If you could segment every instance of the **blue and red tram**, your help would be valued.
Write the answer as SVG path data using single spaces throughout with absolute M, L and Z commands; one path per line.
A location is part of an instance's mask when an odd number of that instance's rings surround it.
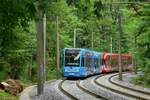
M 96 74 L 101 73 L 106 73 L 114 71 L 118 71 L 119 65 L 119 61 L 118 63 L 119 56 L 118 54 L 108 53 L 102 53 L 86 49 L 80 48 L 65 48 L 64 51 L 63 75 L 65 77 L 85 77 L 87 76 Z M 121 54 L 121 64 L 124 72 L 126 70 L 132 69 L 132 65 L 131 67 L 132 61 L 132 56 L 128 54 Z

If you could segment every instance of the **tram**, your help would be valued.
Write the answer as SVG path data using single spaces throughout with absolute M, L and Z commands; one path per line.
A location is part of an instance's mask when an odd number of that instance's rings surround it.
M 129 70 L 133 70 L 132 63 L 132 56 L 129 54 L 122 54 L 120 55 L 121 59 L 121 61 L 119 64 L 118 60 L 119 58 L 119 54 L 109 53 L 107 53 L 103 52 L 103 53 L 81 48 L 65 48 L 64 51 L 63 68 L 63 76 L 66 77 L 84 77 L 96 74 L 103 73 L 107 73 L 120 70 L 119 69 L 119 65 L 120 63 L 123 71 Z

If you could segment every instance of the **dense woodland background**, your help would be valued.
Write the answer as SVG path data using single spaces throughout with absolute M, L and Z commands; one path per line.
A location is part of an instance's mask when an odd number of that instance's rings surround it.
M 36 23 L 38 21 L 37 12 L 38 8 L 42 9 L 46 13 L 47 19 L 47 24 L 46 51 L 46 76 L 47 80 L 56 78 L 56 16 L 59 16 L 60 48 L 61 60 L 62 58 L 62 53 L 63 48 L 68 47 L 73 47 L 73 35 L 74 29 L 76 29 L 77 35 L 77 48 L 85 48 L 92 49 L 92 35 L 93 33 L 94 43 L 93 49 L 97 51 L 102 51 L 111 52 L 110 44 L 112 39 L 112 53 L 118 53 L 118 35 L 121 31 L 121 53 L 129 53 L 133 55 L 135 59 L 138 70 L 144 71 L 144 78 L 139 78 L 139 80 L 145 81 L 143 82 L 150 85 L 150 3 L 145 3 L 117 4 L 111 2 L 120 2 L 120 0 L 43 0 L 42 4 L 38 4 L 37 0 L 0 0 L 0 81 L 5 80 L 8 78 L 19 79 L 25 82 L 37 82 L 37 69 L 36 56 L 37 52 Z M 123 0 L 123 2 L 134 2 L 134 0 Z M 135 0 L 135 2 L 142 2 L 145 0 Z M 119 24 L 119 18 L 121 22 L 121 27 Z

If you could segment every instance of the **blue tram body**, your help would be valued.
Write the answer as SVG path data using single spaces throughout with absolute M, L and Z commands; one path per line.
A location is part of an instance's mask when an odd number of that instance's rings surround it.
M 64 51 L 63 72 L 63 76 L 66 77 L 87 77 L 85 76 L 96 74 L 101 72 L 101 65 L 102 53 L 97 52 L 86 49 L 74 48 L 65 48 Z

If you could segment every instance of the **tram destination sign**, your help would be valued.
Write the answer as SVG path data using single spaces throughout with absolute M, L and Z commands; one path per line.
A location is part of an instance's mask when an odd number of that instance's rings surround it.
M 69 54 L 75 53 L 79 53 L 80 50 L 68 49 L 70 50 L 66 50 L 66 53 L 71 53 Z

